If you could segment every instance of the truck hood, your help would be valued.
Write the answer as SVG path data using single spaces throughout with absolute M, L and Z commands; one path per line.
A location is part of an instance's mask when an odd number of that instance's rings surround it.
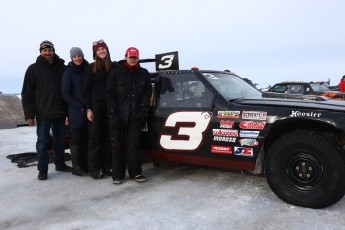
M 322 97 L 315 97 L 314 96 L 315 100 L 309 99 L 303 99 L 285 98 L 282 96 L 281 98 L 277 97 L 272 97 L 261 96 L 261 97 L 242 98 L 232 102 L 235 103 L 245 105 L 265 106 L 274 107 L 284 107 L 299 108 L 328 110 L 341 112 L 345 112 L 345 101 L 341 100 L 335 100 L 329 99 Z M 307 96 L 303 98 L 308 98 Z

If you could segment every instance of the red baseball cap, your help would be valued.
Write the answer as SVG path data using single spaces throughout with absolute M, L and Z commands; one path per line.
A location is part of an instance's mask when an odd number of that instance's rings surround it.
M 137 48 L 133 47 L 130 47 L 126 50 L 125 57 L 139 57 L 139 50 Z

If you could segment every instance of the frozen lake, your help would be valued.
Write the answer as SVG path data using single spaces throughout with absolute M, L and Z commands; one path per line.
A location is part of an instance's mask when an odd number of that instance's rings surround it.
M 336 230 L 345 229 L 345 197 L 336 204 L 326 209 L 316 210 L 298 207 L 286 203 L 279 199 L 270 189 L 264 177 L 235 173 L 217 169 L 185 165 L 177 165 L 164 163 L 161 167 L 155 167 L 150 164 L 145 164 L 143 173 L 148 179 L 146 183 L 139 184 L 126 178 L 123 184 L 114 186 L 110 177 L 100 180 L 95 180 L 90 177 L 78 177 L 69 173 L 55 172 L 53 163 L 49 165 L 48 180 L 44 181 L 38 181 L 36 167 L 19 168 L 5 156 L 12 154 L 35 151 L 36 127 L 23 127 L 12 129 L 0 129 L 0 193 L 1 197 L 0 212 L 0 229 L 132 229 L 261 229 L 282 229 L 286 230 L 307 229 L 319 230 L 332 229 Z M 72 165 L 69 160 L 67 164 Z

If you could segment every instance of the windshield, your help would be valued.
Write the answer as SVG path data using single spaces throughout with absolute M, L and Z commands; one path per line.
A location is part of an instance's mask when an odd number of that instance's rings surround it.
M 261 96 L 261 92 L 256 89 L 240 78 L 236 76 L 228 74 L 222 73 L 203 73 L 204 76 L 207 81 L 211 83 L 216 90 L 228 101 L 246 97 L 252 97 Z
M 316 91 L 330 91 L 328 90 L 330 89 L 323 84 L 314 83 L 310 84 L 313 90 Z

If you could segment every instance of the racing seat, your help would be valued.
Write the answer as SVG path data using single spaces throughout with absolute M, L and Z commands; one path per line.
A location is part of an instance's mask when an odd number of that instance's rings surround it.
M 160 80 L 160 87 L 159 102 L 159 106 L 162 107 L 175 107 L 176 104 L 175 91 L 174 87 L 173 87 L 171 79 L 167 77 L 161 77 Z
M 210 106 L 212 99 L 212 95 L 202 82 L 198 82 L 194 94 L 192 98 L 194 100 L 193 102 L 195 107 L 206 107 Z

